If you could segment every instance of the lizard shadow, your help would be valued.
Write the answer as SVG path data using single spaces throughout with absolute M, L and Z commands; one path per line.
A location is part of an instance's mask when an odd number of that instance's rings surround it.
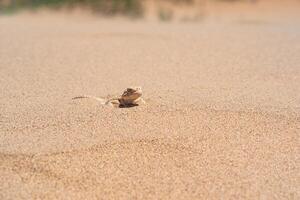
M 138 106 L 140 105 L 134 104 L 130 104 L 128 105 L 119 105 L 118 108 L 129 108 Z

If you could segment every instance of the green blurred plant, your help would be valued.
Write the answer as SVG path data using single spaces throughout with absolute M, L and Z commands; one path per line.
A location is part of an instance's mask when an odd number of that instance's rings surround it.
M 5 13 L 9 13 L 17 11 L 25 8 L 34 9 L 42 7 L 55 8 L 81 6 L 87 7 L 96 12 L 100 12 L 108 15 L 112 15 L 120 13 L 132 16 L 138 16 L 142 14 L 142 8 L 140 0 L 6 0 L 5 4 L 0 1 L 0 12 Z

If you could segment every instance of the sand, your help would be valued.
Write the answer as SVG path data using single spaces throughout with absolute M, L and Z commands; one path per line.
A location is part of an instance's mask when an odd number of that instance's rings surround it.
M 299 141 L 300 125 L 300 24 L 296 12 L 283 12 L 255 15 L 247 14 L 243 17 L 209 18 L 199 22 L 159 22 L 143 20 L 129 21 L 125 19 L 105 19 L 93 16 L 71 16 L 59 14 L 24 14 L 0 17 L 0 199 L 293 199 L 300 199 Z M 129 85 L 141 85 L 147 105 L 120 109 L 105 107 L 92 100 L 70 100 L 74 96 L 85 94 L 100 96 L 119 94 Z

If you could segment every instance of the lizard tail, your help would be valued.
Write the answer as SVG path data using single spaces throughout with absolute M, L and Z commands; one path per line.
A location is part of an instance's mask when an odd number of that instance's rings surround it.
M 97 97 L 88 95 L 83 95 L 81 96 L 77 96 L 72 98 L 74 101 L 75 99 L 88 98 L 93 99 L 99 102 L 103 105 L 107 103 L 107 100 L 106 100 L 102 98 Z

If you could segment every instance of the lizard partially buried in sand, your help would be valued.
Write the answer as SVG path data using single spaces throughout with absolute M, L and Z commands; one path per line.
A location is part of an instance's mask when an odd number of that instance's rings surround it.
M 120 97 L 110 98 L 106 99 L 88 95 L 78 96 L 71 99 L 90 98 L 96 100 L 102 104 L 103 105 L 109 105 L 115 107 L 127 107 L 136 106 L 140 104 L 140 103 L 145 104 L 145 102 L 142 98 L 142 91 L 141 87 L 130 87 L 126 89 Z

